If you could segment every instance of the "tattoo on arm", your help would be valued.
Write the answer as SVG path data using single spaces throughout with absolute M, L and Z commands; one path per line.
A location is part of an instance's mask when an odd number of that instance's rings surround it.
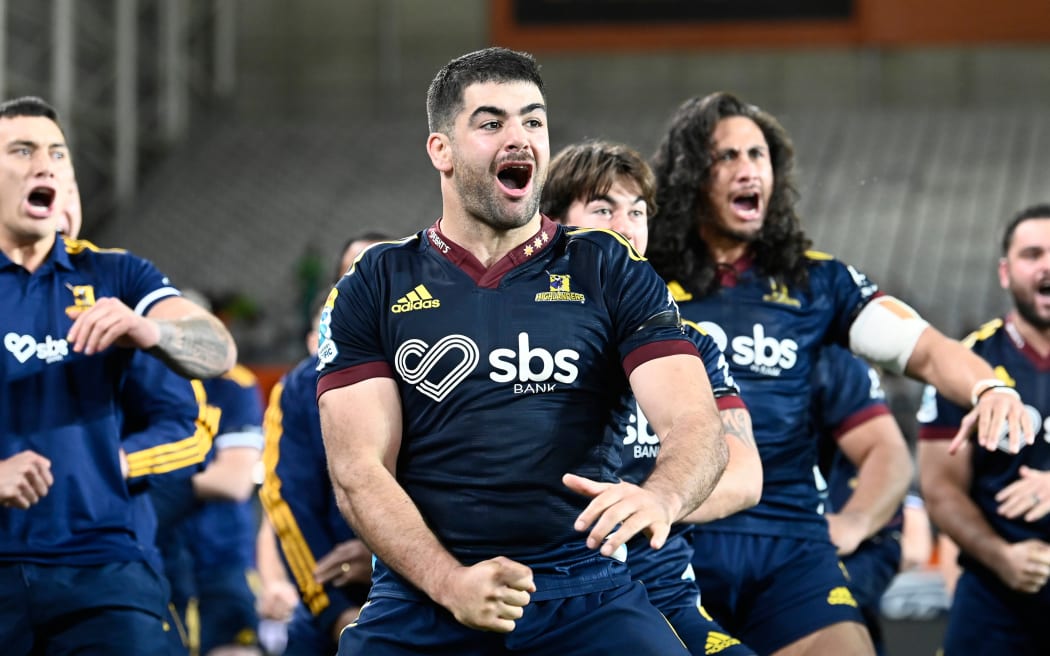
M 751 418 L 747 410 L 740 408 L 731 408 L 720 412 L 726 434 L 734 437 L 744 444 L 753 448 L 755 447 Z
M 177 320 L 158 320 L 160 331 L 160 340 L 149 352 L 162 361 L 175 372 L 187 378 L 210 378 L 220 375 L 226 371 L 226 364 L 232 343 L 226 330 L 214 318 L 205 316 L 196 316 Z

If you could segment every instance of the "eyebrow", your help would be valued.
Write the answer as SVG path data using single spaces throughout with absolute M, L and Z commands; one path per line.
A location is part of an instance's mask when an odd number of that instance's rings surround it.
M 505 119 L 508 115 L 505 109 L 497 107 L 483 105 L 474 110 L 470 116 L 471 120 L 482 114 L 490 114 Z M 542 103 L 533 103 L 523 107 L 519 113 L 523 115 L 538 111 L 546 112 L 546 106 Z
M 40 144 L 30 140 L 19 139 L 9 142 L 8 147 L 21 146 L 36 148 L 40 146 Z M 63 142 L 56 142 L 47 145 L 46 148 L 67 148 L 67 145 Z
M 587 201 L 588 203 L 598 201 L 603 201 L 611 204 L 615 204 L 611 197 L 607 194 L 603 194 L 594 196 Z M 642 195 L 640 195 L 630 202 L 631 205 L 634 205 L 640 202 L 646 202 Z

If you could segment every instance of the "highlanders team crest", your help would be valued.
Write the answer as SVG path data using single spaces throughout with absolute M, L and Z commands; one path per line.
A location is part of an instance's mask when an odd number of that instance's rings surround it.
M 563 301 L 581 303 L 585 303 L 585 298 L 583 294 L 571 291 L 571 284 L 570 275 L 566 274 L 549 274 L 549 291 L 545 292 L 537 293 L 535 297 L 535 302 L 561 302 Z
M 96 301 L 93 286 L 89 285 L 72 285 L 67 282 L 66 286 L 73 295 L 74 305 L 66 307 L 66 311 L 85 310 L 94 306 Z

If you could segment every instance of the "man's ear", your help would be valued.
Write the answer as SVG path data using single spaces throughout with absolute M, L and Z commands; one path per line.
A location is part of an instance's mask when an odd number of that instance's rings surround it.
M 450 139 L 446 134 L 434 132 L 429 135 L 427 141 L 427 151 L 434 167 L 439 171 L 443 173 L 451 173 L 453 166 Z

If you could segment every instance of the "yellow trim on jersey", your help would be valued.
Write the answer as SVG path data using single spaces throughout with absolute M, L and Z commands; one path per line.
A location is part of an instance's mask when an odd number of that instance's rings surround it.
M 160 444 L 156 446 L 127 454 L 128 476 L 132 478 L 152 474 L 162 474 L 203 462 L 212 445 L 213 439 L 217 432 L 222 411 L 218 408 L 207 404 L 207 397 L 202 383 L 198 380 L 190 380 L 198 406 L 198 415 L 195 421 L 196 428 L 193 434 L 181 440 Z
M 267 409 L 264 416 L 264 430 L 265 444 L 263 455 L 265 474 L 259 497 L 280 544 L 281 549 L 304 602 L 314 616 L 318 615 L 331 604 L 323 585 L 314 580 L 313 571 L 316 565 L 316 560 L 288 504 L 281 495 L 281 481 L 276 472 L 280 454 L 279 442 L 283 434 L 282 422 L 283 418 L 280 403 L 284 388 L 283 382 L 278 382 L 272 389 Z
M 814 250 L 808 250 L 804 253 L 806 257 L 813 260 L 819 260 L 824 261 L 836 259 L 834 256 L 825 252 Z
M 646 258 L 640 254 L 628 240 L 620 234 L 610 229 L 598 228 L 577 228 L 569 231 L 567 234 L 572 235 L 593 232 L 601 232 L 609 234 L 613 237 L 626 248 L 628 249 L 630 258 L 635 261 L 646 261 Z
M 666 284 L 675 302 L 685 302 L 693 299 L 693 295 L 685 290 L 683 286 L 678 281 L 671 281 Z
M 240 364 L 236 364 L 233 368 L 222 377 L 224 377 L 235 382 L 243 388 L 248 388 L 252 387 L 257 383 L 257 379 L 254 373 L 246 367 Z
M 961 340 L 964 345 L 971 348 L 978 342 L 989 338 L 1003 326 L 1003 321 L 1000 317 L 987 322 Z
M 115 248 L 100 248 L 88 240 L 78 239 L 72 239 L 63 235 L 64 246 L 67 254 L 74 255 L 78 254 L 86 250 L 91 252 L 114 253 L 125 253 L 127 249 Z
M 702 335 L 708 335 L 708 333 L 696 323 L 690 320 L 682 318 L 683 325 L 686 325 L 692 328 Z

